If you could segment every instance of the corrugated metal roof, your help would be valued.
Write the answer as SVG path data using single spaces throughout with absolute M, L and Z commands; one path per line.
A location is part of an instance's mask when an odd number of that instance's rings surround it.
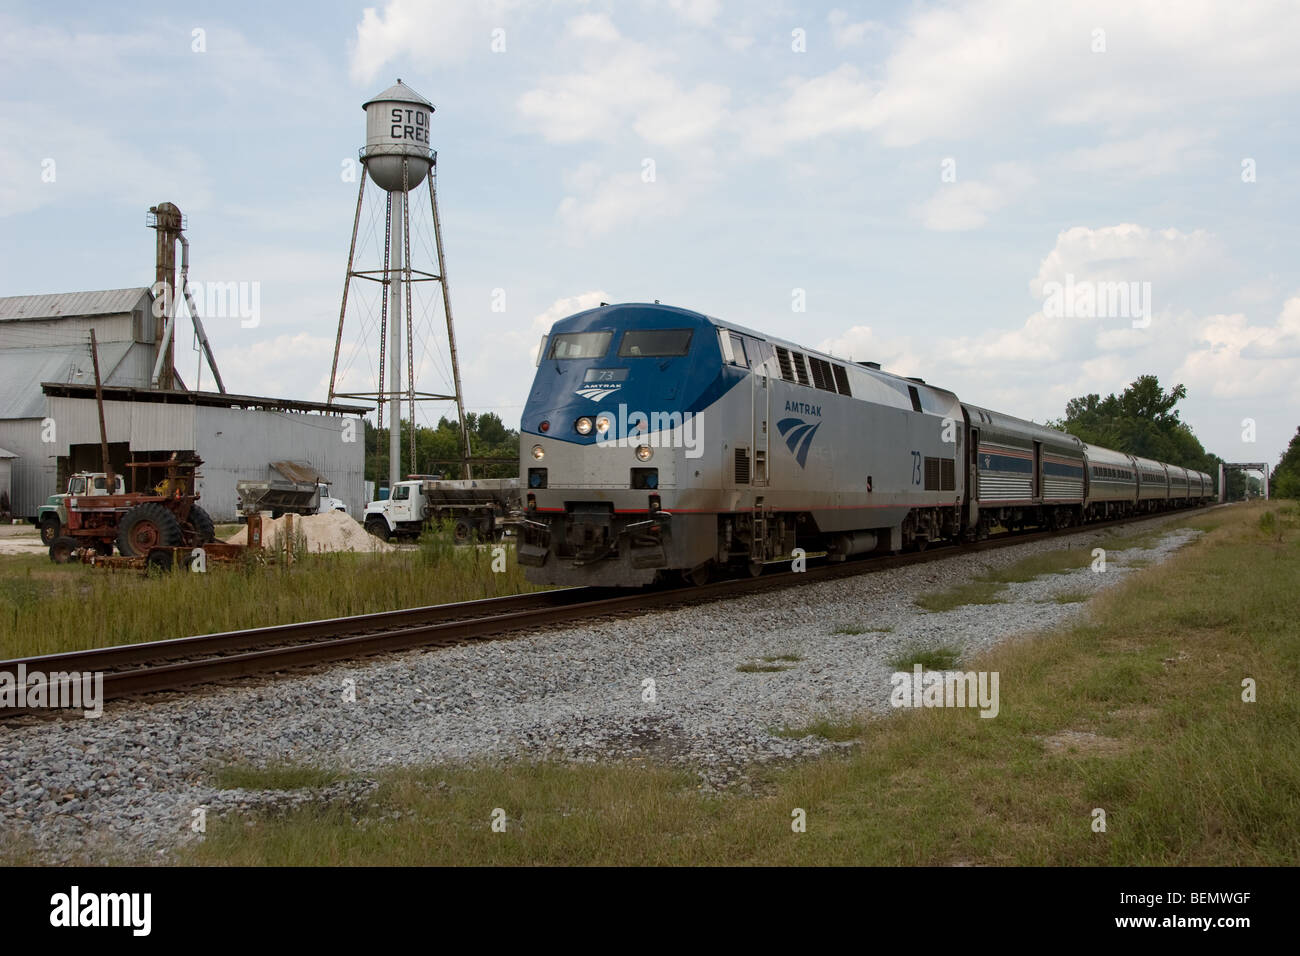
M 93 363 L 87 345 L 72 346 L 0 350 L 0 419 L 39 418 L 45 415 L 45 396 L 42 389 L 42 382 L 53 382 L 94 385 Z M 117 366 L 132 346 L 130 342 L 106 343 L 99 348 L 100 368 L 106 375 Z
M 126 313 L 133 310 L 141 298 L 150 291 L 145 286 L 123 289 L 21 296 L 0 297 L 0 321 L 12 321 L 56 318 L 70 316 L 88 316 Z

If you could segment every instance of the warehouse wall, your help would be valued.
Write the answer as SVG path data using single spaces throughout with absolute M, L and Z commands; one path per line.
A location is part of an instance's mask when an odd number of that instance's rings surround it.
M 359 419 L 313 414 L 258 410 L 226 409 L 200 406 L 196 408 L 195 447 L 204 462 L 199 488 L 203 506 L 218 520 L 233 520 L 236 515 L 236 482 L 242 479 L 266 479 L 269 462 L 289 459 L 306 461 L 332 482 L 332 494 L 345 502 L 353 518 L 360 518 L 363 508 L 364 428 Z M 343 423 L 352 421 L 350 442 Z
M 0 419 L 0 446 L 19 456 L 11 462 L 10 488 L 11 508 L 17 517 L 34 518 L 40 505 L 44 504 L 48 495 L 55 493 L 56 473 L 55 446 L 41 441 L 43 424 L 40 419 Z

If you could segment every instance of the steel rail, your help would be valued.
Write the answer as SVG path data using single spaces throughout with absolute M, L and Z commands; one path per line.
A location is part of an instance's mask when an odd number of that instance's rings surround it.
M 443 646 L 502 638 L 518 632 L 615 615 L 625 615 L 739 597 L 760 591 L 872 573 L 1144 521 L 1170 520 L 1186 511 L 1094 522 L 1059 530 L 1000 534 L 981 541 L 821 565 L 800 572 L 788 571 L 749 578 L 719 580 L 703 585 L 609 595 L 610 588 L 571 588 L 378 613 L 0 661 L 0 675 L 7 673 L 16 681 L 20 665 L 29 673 L 103 673 L 103 701 L 276 672 L 426 646 Z M 60 709 L 0 709 L 0 718 L 37 713 L 56 716 Z

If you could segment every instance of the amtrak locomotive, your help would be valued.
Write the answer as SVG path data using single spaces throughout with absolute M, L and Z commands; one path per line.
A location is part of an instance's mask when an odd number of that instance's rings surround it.
M 657 304 L 604 305 L 558 321 L 541 343 L 536 374 L 521 421 L 521 471 L 527 503 L 517 552 L 531 582 L 555 585 L 640 586 L 675 573 L 699 583 L 723 567 L 760 573 L 766 564 L 789 561 L 795 548 L 836 560 L 871 551 L 896 551 L 983 537 L 995 526 L 1061 528 L 1091 520 L 1205 503 L 1213 493 L 1209 475 L 1088 445 L 1071 435 L 960 401 L 951 391 L 885 372 L 876 363 L 851 363 L 699 313 Z

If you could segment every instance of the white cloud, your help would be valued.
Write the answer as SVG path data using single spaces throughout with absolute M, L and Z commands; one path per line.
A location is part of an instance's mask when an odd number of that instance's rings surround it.
M 955 182 L 941 184 L 934 194 L 919 208 L 919 215 L 926 228 L 937 231 L 963 231 L 983 227 L 991 214 L 1009 204 L 1024 190 L 1035 182 L 1035 177 L 1025 165 L 1017 163 L 997 164 L 989 170 L 987 181 L 965 180 L 960 178 Z
M 1029 285 L 1031 294 L 1041 298 L 1046 282 L 1064 282 L 1071 274 L 1077 280 L 1132 282 L 1156 282 L 1194 275 L 1222 254 L 1220 243 L 1204 229 L 1185 232 L 1172 228 L 1157 230 L 1131 223 L 1097 228 L 1078 226 L 1060 232 L 1053 250 L 1042 261 L 1038 273 Z
M 382 10 L 366 7 L 356 28 L 356 38 L 350 49 L 350 75 L 358 83 L 374 83 L 384 69 L 403 59 L 410 60 L 415 68 L 424 69 L 430 61 L 442 64 L 462 62 L 474 52 L 489 50 L 492 29 L 503 26 L 503 15 L 520 5 L 519 0 L 444 0 L 435 4 L 422 0 L 389 0 Z
M 673 214 L 681 207 L 680 191 L 658 176 L 654 182 L 644 182 L 640 172 L 616 172 L 600 178 L 579 193 L 565 196 L 559 205 L 558 214 L 571 242 L 579 244 L 604 235 L 618 228 Z
M 827 19 L 832 31 L 832 42 L 836 49 L 840 49 L 861 44 L 868 33 L 882 30 L 882 25 L 874 21 L 867 20 L 855 22 L 851 21 L 848 13 L 840 9 L 834 9 L 828 15 Z
M 1163 175 L 1184 171 L 1190 163 L 1204 159 L 1210 155 L 1203 145 L 1213 138 L 1213 132 L 1182 129 L 1157 130 L 1152 128 L 1138 137 L 1104 143 L 1099 146 L 1074 150 L 1064 157 L 1063 164 L 1067 169 L 1083 172 L 1119 173 L 1142 177 Z
M 700 26 L 707 26 L 716 18 L 721 9 L 721 0 L 668 0 L 670 8 L 681 17 L 691 23 Z
M 604 290 L 594 290 L 555 300 L 548 308 L 534 317 L 532 321 L 532 328 L 540 334 L 548 333 L 554 322 L 571 315 L 597 307 L 603 302 L 611 300 L 609 296 Z
M 649 145 L 671 147 L 699 141 L 711 134 L 723 121 L 730 92 L 725 86 L 707 82 L 688 87 L 679 83 L 671 68 L 671 55 L 643 44 L 622 38 L 606 16 L 589 14 L 571 19 L 566 30 L 572 38 L 599 39 L 599 44 L 582 43 L 579 47 L 580 70 L 544 77 L 538 85 L 522 94 L 516 101 L 517 110 L 549 141 L 559 143 L 615 139 L 631 130 Z
M 974 0 L 945 7 L 920 6 L 899 28 L 899 39 L 876 77 L 867 78 L 846 64 L 818 76 L 790 80 L 788 100 L 768 112 L 767 148 L 846 130 L 876 133 L 886 146 L 908 146 L 929 140 L 947 140 L 1045 124 L 1102 125 L 1113 130 L 1197 106 L 1229 103 L 1300 91 L 1300 59 L 1294 56 L 1292 37 L 1300 33 L 1300 7 L 1285 0 L 1265 0 L 1236 8 L 1229 19 L 1212 3 L 1185 4 L 1172 8 L 1155 0 L 1101 0 L 1085 5 L 1036 4 L 1015 0 Z M 1092 53 L 1093 29 L 1104 24 L 1106 52 Z

